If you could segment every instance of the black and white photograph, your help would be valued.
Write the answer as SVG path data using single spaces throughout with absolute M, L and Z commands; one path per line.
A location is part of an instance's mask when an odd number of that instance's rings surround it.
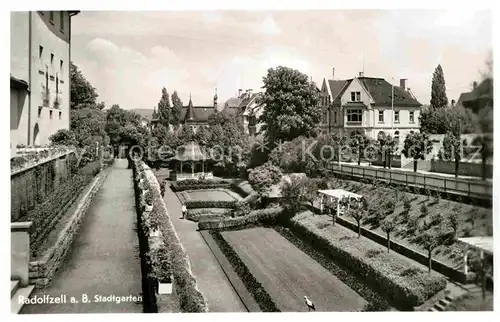
M 126 9 L 117 1 L 112 10 L 86 9 L 83 2 L 54 5 L 41 1 L 24 10 L 10 10 L 10 189 L 10 315 L 117 313 L 234 313 L 297 312 L 300 319 L 312 319 L 325 312 L 421 312 L 494 311 L 494 213 L 498 213 L 494 184 L 494 88 L 493 9 L 486 7 L 400 8 L 322 8 L 253 7 L 250 1 L 237 8 L 213 2 L 188 9 L 165 5 L 157 9 Z

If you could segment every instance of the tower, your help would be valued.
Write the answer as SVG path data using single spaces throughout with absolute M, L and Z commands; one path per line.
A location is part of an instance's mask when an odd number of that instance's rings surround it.
M 192 101 L 191 95 L 190 93 L 190 98 L 186 113 L 185 117 L 184 122 L 187 123 L 195 121 L 194 116 L 193 106 Z

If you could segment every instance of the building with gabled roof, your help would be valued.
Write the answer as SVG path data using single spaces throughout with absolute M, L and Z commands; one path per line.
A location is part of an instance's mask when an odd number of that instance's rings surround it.
M 421 105 L 406 85 L 406 79 L 400 79 L 400 86 L 394 86 L 383 78 L 366 77 L 361 72 L 358 77 L 344 80 L 336 80 L 333 73 L 333 79 L 324 78 L 320 89 L 321 93 L 321 106 L 323 111 L 322 126 L 323 130 L 328 133 L 335 131 L 342 135 L 349 135 L 354 132 L 359 132 L 375 139 L 381 131 L 403 141 L 406 134 L 419 129 L 419 117 Z

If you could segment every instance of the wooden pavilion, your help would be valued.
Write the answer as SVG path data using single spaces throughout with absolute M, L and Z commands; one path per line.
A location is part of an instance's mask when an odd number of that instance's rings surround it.
M 212 171 L 207 170 L 210 163 L 210 158 L 204 153 L 196 142 L 189 142 L 189 143 L 178 148 L 175 156 L 170 159 L 171 167 L 170 176 L 170 180 L 179 181 L 189 179 L 201 179 L 203 178 L 208 179 L 213 178 Z

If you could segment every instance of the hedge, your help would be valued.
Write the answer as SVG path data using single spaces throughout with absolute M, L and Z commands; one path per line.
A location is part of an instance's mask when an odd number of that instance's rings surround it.
M 171 221 L 165 204 L 160 194 L 160 187 L 152 171 L 142 162 L 136 162 L 134 165 L 134 173 L 137 173 L 135 182 L 136 190 L 136 194 L 142 192 L 138 188 L 139 177 L 143 177 L 153 196 L 153 210 L 149 215 L 148 221 L 150 226 L 157 225 L 162 234 L 163 242 L 171 262 L 172 273 L 174 278 L 174 285 L 180 304 L 182 312 L 207 312 L 208 308 L 202 293 L 198 290 L 197 283 L 192 273 L 188 255 L 183 248 Z M 138 211 L 142 212 L 142 207 L 138 207 Z M 139 199 L 144 199 L 140 196 Z
M 186 190 L 214 189 L 217 188 L 229 188 L 231 184 L 231 181 L 221 180 L 214 180 L 208 179 L 206 180 L 188 180 L 176 181 L 171 183 L 171 187 L 174 192 L 178 192 Z
M 222 220 L 226 218 L 231 215 L 231 210 L 229 209 L 224 209 L 224 211 L 216 211 L 213 209 L 207 208 L 209 209 L 201 208 L 196 208 L 194 209 L 189 209 L 187 212 L 186 217 L 189 221 L 190 220 L 197 222 L 199 221 L 214 220 Z
M 184 203 L 188 209 L 197 208 L 233 208 L 236 206 L 237 202 L 236 200 L 227 201 L 217 200 L 185 200 Z
M 235 191 L 237 192 L 244 197 L 246 197 L 253 194 L 257 194 L 256 193 L 248 181 L 243 181 L 239 180 L 237 181 L 233 181 L 231 184 L 231 188 Z
M 31 221 L 33 229 L 30 235 L 30 248 L 32 256 L 36 258 L 43 249 L 40 249 L 46 238 L 85 188 L 100 171 L 100 163 L 97 161 L 89 164 L 78 170 L 78 172 L 56 188 L 48 197 L 44 202 L 38 205 L 31 211 L 24 216 L 17 219 L 17 221 Z
M 259 225 L 275 225 L 279 222 L 279 218 L 283 211 L 282 207 L 274 207 L 276 208 L 271 208 L 255 210 L 251 212 L 247 215 L 234 218 L 229 218 L 222 220 L 215 220 L 199 221 L 198 226 L 199 230 L 220 230 L 238 228 L 248 228 Z
M 288 224 L 290 229 L 307 242 L 331 258 L 360 276 L 366 276 L 371 284 L 393 301 L 403 308 L 411 309 L 421 304 L 446 287 L 446 279 L 440 276 L 431 275 L 393 253 L 388 253 L 384 247 L 373 243 L 369 240 L 364 238 L 357 238 L 356 234 L 342 227 L 336 226 L 331 229 L 325 230 L 318 227 L 319 222 L 314 218 L 322 218 L 318 216 L 311 216 L 311 212 L 304 212 L 291 219 Z
M 230 244 L 226 242 L 219 232 L 214 231 L 210 231 L 210 233 L 220 249 L 229 261 L 247 289 L 251 294 L 263 312 L 281 312 L 276 305 L 269 294 L 262 285 L 251 273 L 248 268 L 233 249 Z

